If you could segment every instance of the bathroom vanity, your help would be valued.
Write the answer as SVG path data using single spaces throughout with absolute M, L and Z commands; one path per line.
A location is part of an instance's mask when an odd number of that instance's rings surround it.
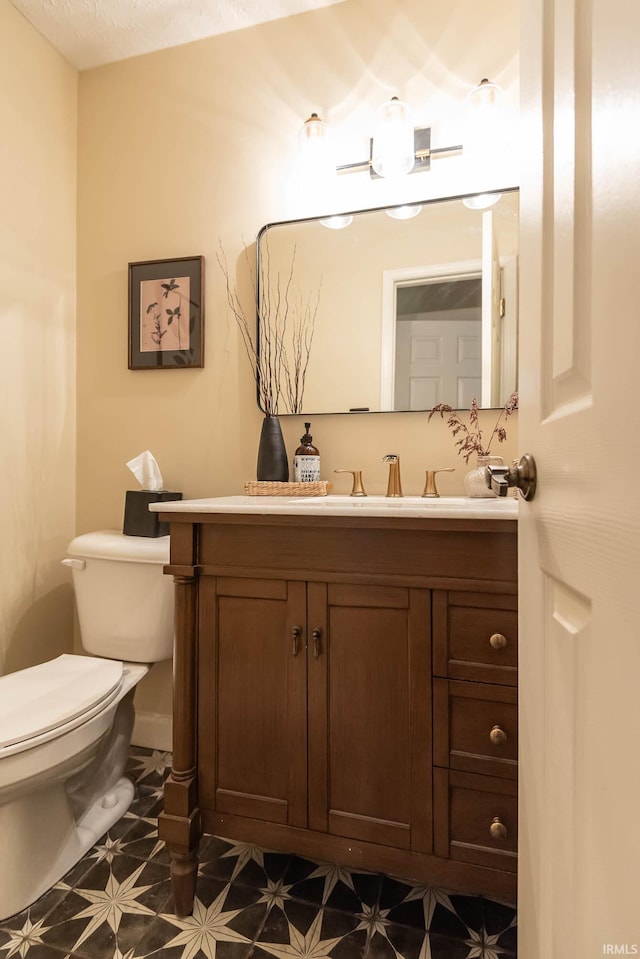
M 165 571 L 175 578 L 176 613 L 173 770 L 167 782 L 159 829 L 171 852 L 176 912 L 190 913 L 196 884 L 198 845 L 202 832 L 470 893 L 515 900 L 517 831 L 517 504 L 513 499 L 485 500 L 359 499 L 332 496 L 284 502 L 282 497 L 237 497 L 159 504 L 158 513 L 171 524 L 171 559 Z

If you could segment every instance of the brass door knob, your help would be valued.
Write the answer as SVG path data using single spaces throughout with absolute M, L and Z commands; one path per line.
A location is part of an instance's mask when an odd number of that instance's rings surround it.
M 499 725 L 494 725 L 491 730 L 489 736 L 491 743 L 495 745 L 502 745 L 506 743 L 508 738 L 506 733 L 503 728 Z
M 508 644 L 508 640 L 503 634 L 495 633 L 490 637 L 489 642 L 492 648 L 497 650 L 504 649 Z
M 506 826 L 499 817 L 494 817 L 489 828 L 491 838 L 497 841 L 503 841 L 507 839 L 508 833 Z

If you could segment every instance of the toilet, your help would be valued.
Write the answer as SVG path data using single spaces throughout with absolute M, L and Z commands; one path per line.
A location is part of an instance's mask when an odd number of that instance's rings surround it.
M 153 663 L 171 658 L 173 649 L 173 583 L 162 571 L 169 558 L 169 537 L 149 538 L 126 536 L 116 531 L 101 531 L 78 536 L 70 544 L 63 564 L 71 567 L 83 648 L 88 655 L 66 655 L 0 678 L 0 921 L 23 910 L 59 881 L 128 809 L 135 789 L 123 773 L 128 756 L 134 717 L 133 698 L 135 687 Z

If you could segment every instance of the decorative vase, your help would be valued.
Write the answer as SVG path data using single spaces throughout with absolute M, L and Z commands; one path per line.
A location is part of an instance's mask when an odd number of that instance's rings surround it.
M 504 465 L 503 456 L 491 455 L 478 455 L 477 460 L 477 466 L 466 474 L 464 478 L 464 485 L 466 496 L 473 498 L 495 498 L 496 495 L 487 485 L 485 473 L 486 467 L 492 465 Z
M 289 471 L 288 460 L 280 423 L 278 417 L 266 415 L 263 420 L 259 444 L 257 463 L 257 481 L 287 482 L 289 478 Z

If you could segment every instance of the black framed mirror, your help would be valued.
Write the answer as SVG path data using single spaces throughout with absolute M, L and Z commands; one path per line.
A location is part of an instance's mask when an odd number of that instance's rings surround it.
M 439 403 L 466 410 L 474 396 L 482 408 L 499 408 L 517 386 L 519 190 L 513 187 L 487 195 L 467 195 L 345 214 L 339 217 L 317 218 L 269 224 L 260 231 L 257 241 L 259 317 L 265 304 L 281 300 L 287 277 L 304 302 L 317 302 L 302 409 L 303 414 L 428 410 Z

